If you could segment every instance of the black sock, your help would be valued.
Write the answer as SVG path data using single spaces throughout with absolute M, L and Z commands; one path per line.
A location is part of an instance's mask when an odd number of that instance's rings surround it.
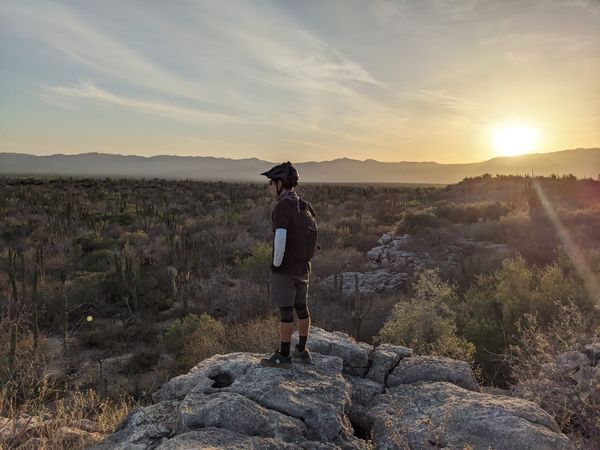
M 299 336 L 299 338 L 298 349 L 300 353 L 304 352 L 307 340 L 307 336 Z
M 287 357 L 289 356 L 290 352 L 290 342 L 281 342 L 281 348 L 280 352 L 282 356 Z

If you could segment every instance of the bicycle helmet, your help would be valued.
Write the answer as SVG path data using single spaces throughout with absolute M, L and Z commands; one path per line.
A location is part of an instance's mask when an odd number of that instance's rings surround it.
M 299 176 L 297 169 L 293 165 L 293 164 L 288 161 L 287 162 L 277 165 L 266 171 L 261 174 L 273 180 L 281 180 L 285 186 L 289 186 L 292 187 L 297 186 L 298 182 Z

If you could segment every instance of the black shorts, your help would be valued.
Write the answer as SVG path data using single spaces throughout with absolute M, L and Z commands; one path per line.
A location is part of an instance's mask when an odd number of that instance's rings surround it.
M 295 305 L 299 305 L 306 304 L 308 295 L 309 274 L 299 275 L 290 275 L 272 272 L 270 282 L 270 299 L 273 304 L 278 307 L 291 307 Z

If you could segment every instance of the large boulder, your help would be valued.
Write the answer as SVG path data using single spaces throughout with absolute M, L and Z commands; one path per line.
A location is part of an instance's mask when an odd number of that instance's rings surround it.
M 311 352 L 338 357 L 342 359 L 343 363 L 343 373 L 354 376 L 364 376 L 369 368 L 370 362 L 370 358 L 373 347 L 365 343 L 358 342 L 347 334 L 337 331 L 331 333 L 317 327 L 312 327 L 310 335 L 310 348 Z M 296 331 L 292 336 L 292 346 L 298 342 L 298 335 Z
M 386 386 L 389 387 L 423 381 L 433 382 L 438 381 L 447 381 L 467 389 L 474 391 L 480 391 L 479 387 L 472 371 L 467 363 L 463 361 L 459 361 L 444 357 L 426 356 L 415 356 L 401 359 L 388 377 Z
M 369 420 L 373 425 L 373 443 L 375 448 L 390 449 L 419 448 L 438 448 L 461 449 L 465 448 L 517 450 L 562 449 L 568 448 L 569 441 L 559 430 L 552 417 L 532 402 L 512 397 L 476 393 L 447 382 L 421 382 L 395 386 L 377 397 L 369 411 Z
M 404 443 L 416 448 L 432 446 L 461 449 L 468 443 L 478 448 L 566 448 L 567 440 L 549 416 L 533 403 L 505 396 L 493 396 L 480 393 L 472 373 L 466 363 L 444 358 L 413 356 L 410 348 L 385 344 L 374 347 L 356 341 L 346 334 L 312 327 L 308 342 L 313 356 L 313 364 L 294 362 L 291 370 L 264 367 L 258 362 L 264 355 L 241 353 L 214 356 L 199 363 L 187 373 L 172 379 L 153 395 L 154 405 L 134 410 L 116 431 L 92 449 L 177 450 L 206 448 L 223 449 L 298 449 L 309 450 L 405 448 Z

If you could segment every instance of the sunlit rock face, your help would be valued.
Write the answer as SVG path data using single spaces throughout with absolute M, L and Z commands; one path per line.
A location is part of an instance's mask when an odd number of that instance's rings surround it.
M 463 449 L 467 444 L 474 448 L 531 449 L 562 449 L 568 447 L 568 441 L 551 417 L 534 403 L 506 396 L 482 394 L 469 367 L 463 362 L 445 358 L 415 356 L 409 348 L 385 344 L 376 347 L 356 341 L 344 333 L 326 331 L 313 326 L 308 343 L 313 356 L 313 364 L 294 363 L 291 370 L 263 367 L 258 362 L 264 355 L 245 353 L 217 355 L 200 362 L 186 374 L 173 378 L 153 395 L 154 405 L 133 411 L 122 423 L 118 430 L 93 449 L 191 449 L 369 449 L 438 448 Z

